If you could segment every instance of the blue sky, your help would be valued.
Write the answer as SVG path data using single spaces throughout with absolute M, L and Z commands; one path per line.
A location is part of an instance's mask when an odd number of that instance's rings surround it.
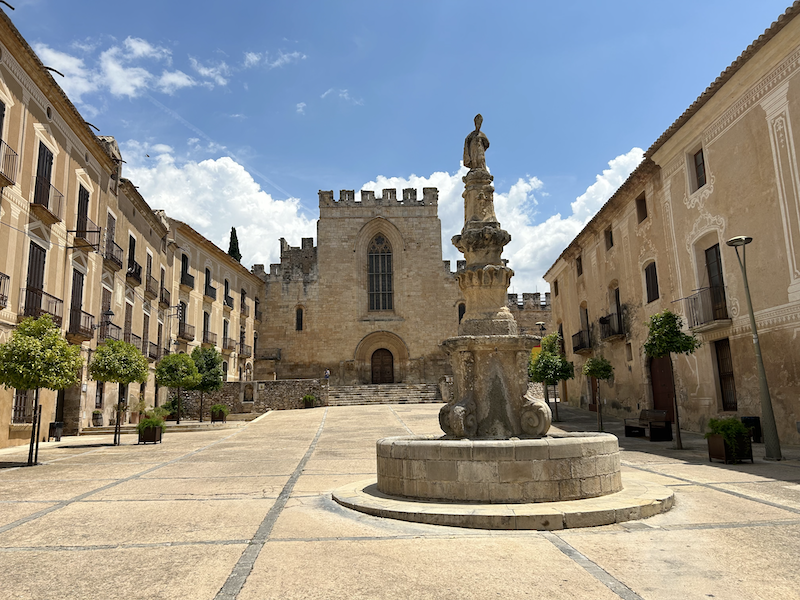
M 297 246 L 301 237 L 315 237 L 318 189 L 370 189 L 439 186 L 445 260 L 461 258 L 448 241 L 464 220 L 459 169 L 464 139 L 477 112 L 484 114 L 484 129 L 491 142 L 486 161 L 495 177 L 497 214 L 514 239 L 505 252 L 516 272 L 511 292 L 547 290 L 541 277 L 560 252 L 637 164 L 645 150 L 736 57 L 784 11 L 790 0 L 674 0 L 670 3 L 631 1 L 584 2 L 368 1 L 140 1 L 112 4 L 93 0 L 10 0 L 17 10 L 7 13 L 45 63 L 67 75 L 57 78 L 84 116 L 104 134 L 116 136 L 127 162 L 126 171 L 151 205 L 187 221 L 226 250 L 229 228 L 236 225 L 245 264 L 277 262 L 280 236 Z

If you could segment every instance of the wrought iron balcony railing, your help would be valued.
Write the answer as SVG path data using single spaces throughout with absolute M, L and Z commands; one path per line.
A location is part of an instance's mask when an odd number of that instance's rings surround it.
M 122 328 L 110 322 L 101 324 L 100 330 L 100 334 L 99 338 L 101 341 L 110 340 L 120 341 L 122 338 Z
M 16 176 L 18 156 L 16 152 L 7 145 L 4 141 L 0 140 L 0 187 L 10 186 L 16 184 Z
M 140 336 L 136 335 L 131 332 L 125 332 L 124 337 L 124 341 L 132 345 L 137 348 L 141 352 L 142 350 L 142 339 Z
M 63 301 L 39 289 L 26 287 L 21 289 L 20 300 L 20 306 L 19 317 L 32 317 L 37 318 L 44 314 L 49 314 L 56 325 L 60 326 L 63 318 Z
M 80 216 L 77 220 L 75 230 L 71 231 L 75 236 L 75 240 L 76 246 L 88 246 L 99 250 L 101 239 L 101 229 L 86 216 Z
M 107 239 L 105 244 L 104 261 L 109 268 L 116 271 L 122 268 L 123 262 L 123 249 L 111 239 Z
M 618 313 L 611 313 L 599 319 L 601 340 L 602 338 L 604 340 L 619 336 L 624 336 L 625 334 L 622 318 L 622 315 Z
M 697 293 L 684 299 L 688 325 L 691 329 L 710 325 L 716 322 L 724 321 L 726 325 L 730 318 L 728 314 L 725 290 L 725 286 L 713 286 L 700 289 Z
M 178 329 L 178 338 L 185 341 L 194 341 L 195 337 L 195 327 L 187 323 L 179 322 Z
M 222 350 L 228 352 L 236 352 L 237 348 L 237 343 L 233 338 L 224 337 L 222 344 Z
M 216 346 L 217 340 L 217 335 L 209 331 L 204 331 L 203 336 L 202 343 L 214 346 Z
M 195 280 L 193 275 L 192 275 L 187 272 L 181 272 L 180 285 L 185 286 L 191 289 L 194 289 Z
M 145 281 L 145 296 L 149 297 L 149 299 L 156 299 L 159 295 L 159 284 L 158 280 L 154 277 L 147 275 Z
M 228 309 L 232 309 L 233 307 L 233 297 L 229 295 L 226 294 L 223 301 L 224 307 Z
M 160 293 L 159 304 L 161 308 L 168 308 L 171 304 L 171 295 L 169 290 L 161 286 Z
M 243 303 L 240 303 L 240 312 L 244 317 L 248 317 L 250 313 L 250 311 L 248 306 L 245 302 L 241 302 Z
M 70 319 L 68 333 L 73 336 L 87 340 L 91 339 L 94 334 L 94 316 L 83 311 L 77 308 L 70 308 Z
M 256 321 L 262 321 L 262 311 L 260 310 L 255 310 L 254 313 L 254 317 Z
M 217 294 L 217 289 L 209 284 L 204 285 L 204 295 L 212 300 L 216 300 Z
M 0 309 L 3 309 L 7 307 L 9 299 L 9 284 L 10 280 L 9 276 L 3 273 L 0 273 Z
M 128 282 L 134 285 L 140 285 L 142 282 L 142 266 L 137 262 L 135 260 L 129 259 L 128 266 L 126 274 L 126 278 Z
M 591 345 L 589 331 L 587 330 L 582 330 L 572 336 L 573 352 L 578 352 L 590 349 Z
M 167 347 L 161 348 L 160 354 L 159 355 L 159 359 L 164 357 L 170 354 L 171 351 L 168 345 Z
M 159 357 L 159 348 L 157 344 L 153 342 L 149 342 L 148 347 L 148 357 L 152 360 L 157 360 Z
M 34 176 L 34 194 L 31 208 L 37 216 L 48 224 L 52 224 L 62 219 L 63 201 L 63 195 L 52 185 L 48 179 L 38 176 Z
M 239 347 L 240 347 L 239 352 L 239 357 L 247 358 L 252 356 L 252 346 L 240 342 Z

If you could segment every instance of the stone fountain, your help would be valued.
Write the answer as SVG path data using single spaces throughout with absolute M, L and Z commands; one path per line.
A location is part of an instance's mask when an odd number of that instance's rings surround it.
M 485 153 L 490 142 L 481 129 L 482 115 L 475 116 L 475 128 L 464 141 L 464 165 L 470 169 L 463 179 L 465 216 L 462 231 L 451 240 L 465 256 L 466 267 L 456 275 L 467 306 L 456 336 L 440 343 L 449 357 L 453 374 L 453 398 L 440 410 L 439 421 L 444 437 L 403 436 L 377 440 L 377 482 L 362 482 L 334 491 L 333 498 L 341 504 L 371 514 L 419 522 L 487 528 L 558 529 L 563 527 L 597 525 L 647 516 L 670 508 L 673 496 L 669 489 L 645 483 L 629 485 L 627 495 L 623 489 L 617 438 L 611 434 L 550 432 L 552 416 L 548 405 L 528 392 L 528 367 L 530 353 L 539 338 L 518 333 L 518 326 L 505 301 L 513 270 L 506 266 L 500 255 L 512 236 L 501 228 L 494 211 L 492 177 L 486 167 Z

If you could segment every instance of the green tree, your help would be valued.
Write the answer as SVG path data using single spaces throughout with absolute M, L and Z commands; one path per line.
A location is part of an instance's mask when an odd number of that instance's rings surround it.
M 27 318 L 20 322 L 8 342 L 0 345 L 0 383 L 8 388 L 26 391 L 35 390 L 31 438 L 28 461 L 28 465 L 38 464 L 38 434 L 37 425 L 41 427 L 38 416 L 39 404 L 39 388 L 61 390 L 70 387 L 78 382 L 83 364 L 80 347 L 69 343 L 62 337 L 60 329 L 54 323 L 49 315 L 43 315 L 37 319 Z
M 609 380 L 613 377 L 614 367 L 610 362 L 602 356 L 588 358 L 582 369 L 583 374 L 589 377 L 601 380 Z M 597 397 L 597 414 L 598 430 L 603 432 L 602 404 Z
M 177 404 L 177 424 L 180 424 L 181 408 L 181 389 L 192 389 L 200 382 L 200 375 L 194 362 L 190 356 L 184 353 L 166 355 L 159 363 L 156 368 L 156 381 L 159 385 L 177 389 L 177 395 L 178 399 Z
M 222 356 L 215 348 L 208 348 L 196 347 L 192 352 L 191 357 L 197 368 L 199 375 L 199 382 L 192 388 L 200 392 L 200 422 L 203 422 L 204 393 L 218 390 L 222 388 L 223 383 Z
M 652 315 L 648 323 L 649 331 L 648 337 L 644 345 L 645 354 L 651 358 L 669 357 L 670 363 L 670 370 L 673 374 L 673 399 L 676 429 L 676 449 L 683 449 L 681 438 L 677 395 L 674 391 L 674 374 L 671 354 L 692 354 L 701 344 L 693 334 L 687 334 L 682 331 L 683 323 L 681 317 L 668 310 Z
M 119 445 L 120 441 L 121 423 L 129 384 L 134 382 L 147 383 L 149 370 L 147 358 L 133 345 L 120 340 L 106 340 L 105 344 L 98 347 L 89 366 L 89 374 L 95 381 L 117 383 L 119 387 L 117 409 L 117 414 L 114 437 L 114 445 Z
M 242 256 L 239 249 L 238 239 L 235 227 L 232 227 L 231 230 L 229 247 L 228 254 L 232 257 L 238 262 L 240 262 Z
M 548 385 L 555 385 L 559 381 L 574 378 L 574 364 L 567 361 L 560 351 L 560 336 L 556 331 L 542 338 L 540 352 L 529 362 L 529 377 L 532 381 L 544 383 L 545 401 L 549 403 Z M 557 402 L 555 408 L 555 417 L 558 421 Z

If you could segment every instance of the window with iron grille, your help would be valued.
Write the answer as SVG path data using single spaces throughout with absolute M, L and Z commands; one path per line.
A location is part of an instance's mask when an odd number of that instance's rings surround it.
M 12 420 L 13 423 L 30 423 L 32 420 L 32 404 L 31 400 L 32 396 L 32 392 L 25 390 L 15 390 L 13 405 Z
M 369 311 L 393 310 L 392 252 L 391 245 L 384 235 L 378 234 L 371 241 L 368 251 L 368 277 Z
M 647 304 L 659 298 L 659 293 L 656 266 L 655 262 L 650 262 L 645 268 L 645 278 L 646 284 Z

